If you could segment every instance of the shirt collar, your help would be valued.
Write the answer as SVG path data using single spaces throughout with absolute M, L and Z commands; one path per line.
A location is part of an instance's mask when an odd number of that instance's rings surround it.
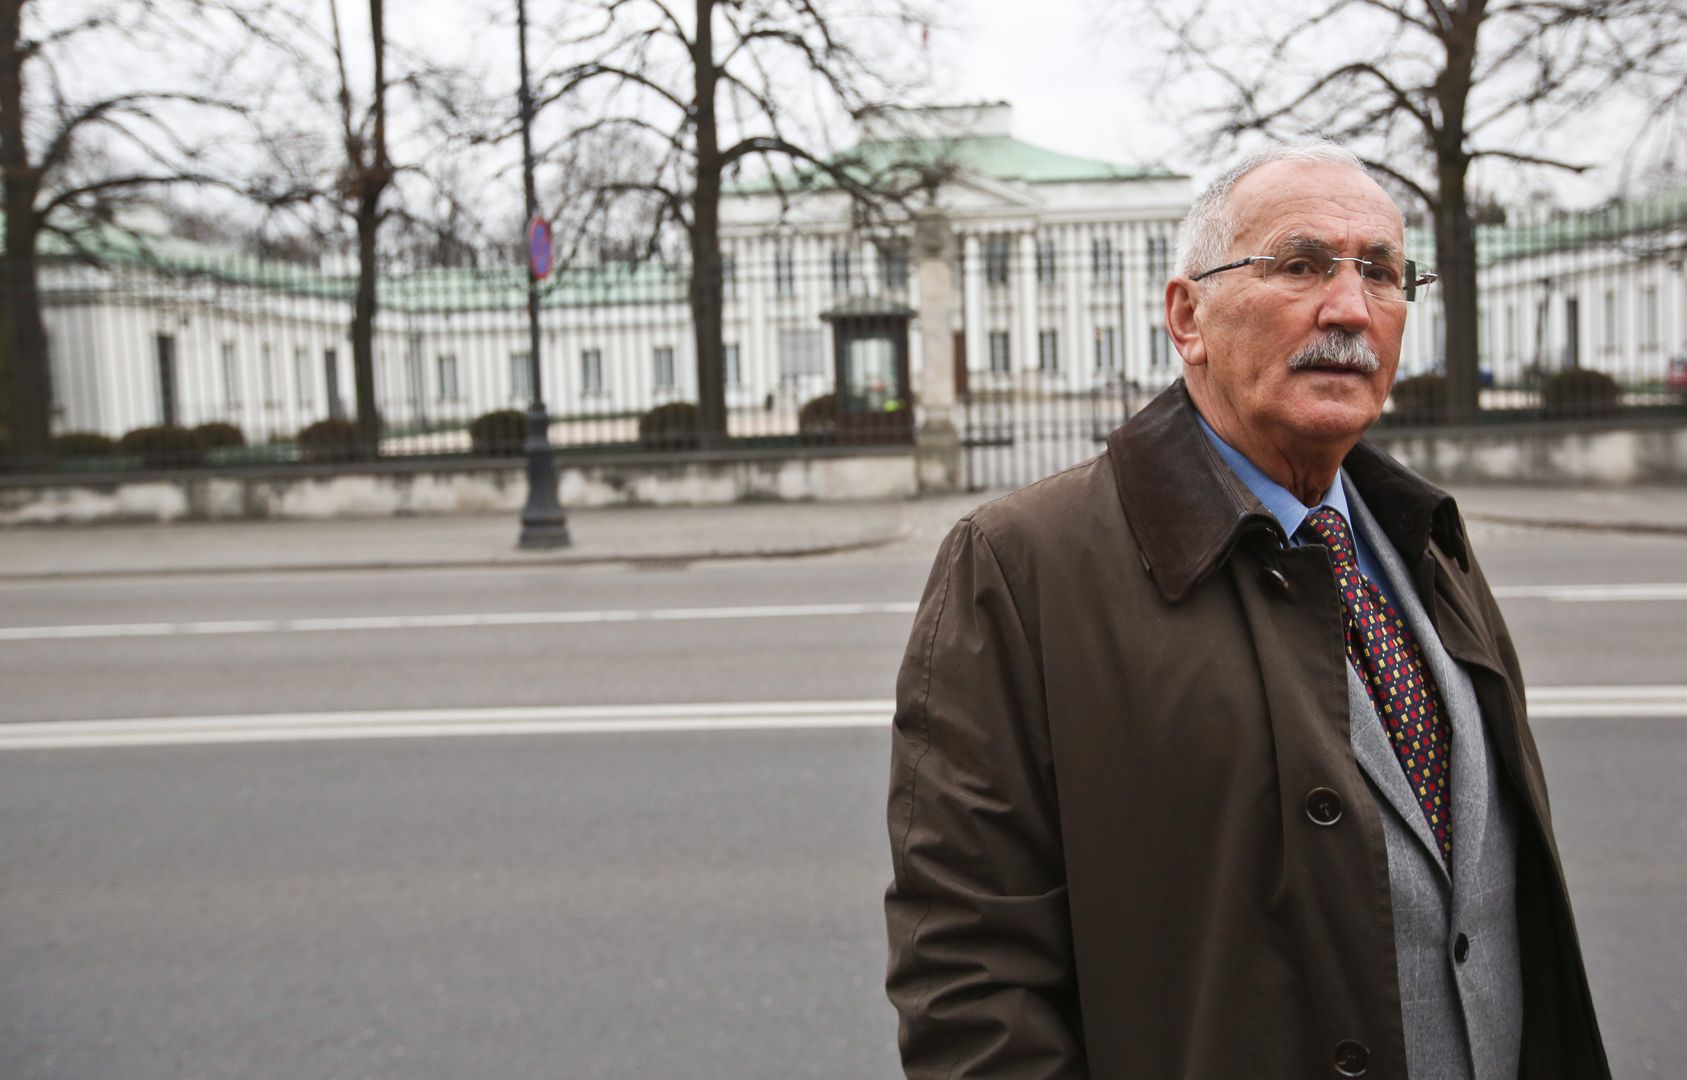
M 1197 411 L 1197 419 L 1203 433 L 1217 451 L 1225 463 L 1277 520 L 1290 540 L 1291 546 L 1298 543 L 1296 533 L 1306 517 L 1316 508 L 1303 505 L 1298 497 L 1268 476 L 1243 454 L 1225 442 Z M 1340 513 L 1352 535 L 1353 525 L 1339 469 L 1338 474 L 1318 505 L 1328 505 Z

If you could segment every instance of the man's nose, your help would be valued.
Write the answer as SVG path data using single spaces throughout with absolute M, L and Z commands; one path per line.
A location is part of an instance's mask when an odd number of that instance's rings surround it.
M 1327 282 L 1319 312 L 1319 325 L 1321 329 L 1339 328 L 1356 333 L 1368 328 L 1371 317 L 1370 304 L 1363 288 L 1364 281 L 1361 268 L 1356 264 L 1337 261 L 1332 279 Z

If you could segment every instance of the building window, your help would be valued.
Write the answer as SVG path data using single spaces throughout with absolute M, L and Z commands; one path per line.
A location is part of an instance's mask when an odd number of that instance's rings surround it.
M 732 255 L 722 255 L 720 265 L 723 298 L 734 298 L 737 294 L 736 258 Z
M 823 333 L 821 329 L 801 328 L 780 328 L 777 341 L 780 374 L 782 379 L 793 379 L 804 376 L 826 374 Z
M 1615 289 L 1607 289 L 1603 296 L 1603 345 L 1606 350 L 1615 350 L 1620 347 L 1621 341 L 1620 323 L 1618 316 L 1618 298 Z
M 654 385 L 659 389 L 672 389 L 675 384 L 674 351 L 672 347 L 667 346 L 655 347 L 653 358 L 653 377 Z
M 988 337 L 989 363 L 991 372 L 1011 372 L 1010 338 L 1008 333 L 1004 331 L 990 331 Z
M 847 294 L 851 288 L 852 266 L 851 252 L 843 248 L 834 248 L 831 254 L 831 279 L 832 291 L 836 294 Z
M 596 394 L 604 392 L 601 350 L 593 348 L 583 350 L 581 356 L 581 380 L 582 392 L 586 394 Z
M 1164 236 L 1149 237 L 1147 244 L 1147 257 L 1148 273 L 1151 281 L 1158 282 L 1169 276 L 1168 242 Z
M 782 247 L 775 251 L 774 266 L 775 292 L 778 297 L 789 297 L 794 295 L 794 269 L 792 251 L 787 247 Z
M 460 399 L 460 391 L 457 359 L 454 354 L 441 354 L 436 357 L 436 369 L 439 400 L 456 401 Z
M 1038 359 L 1039 369 L 1044 372 L 1053 373 L 1059 371 L 1058 334 L 1057 330 L 1040 330 L 1038 337 Z
M 279 407 L 280 403 L 279 379 L 275 364 L 274 351 L 271 344 L 266 343 L 261 346 L 260 355 L 260 373 L 262 393 L 266 407 L 273 409 Z
M 1648 286 L 1642 289 L 1640 296 L 1640 343 L 1644 348 L 1657 349 L 1661 342 L 1658 300 L 1658 287 Z
M 739 346 L 735 343 L 725 343 L 722 348 L 723 374 L 724 384 L 731 386 L 739 386 L 742 381 Z
M 325 348 L 322 355 L 326 393 L 329 416 L 333 419 L 343 419 L 345 414 L 344 402 L 341 398 L 337 349 L 333 348 Z
M 226 341 L 221 344 L 221 366 L 224 389 L 224 401 L 226 409 L 237 412 L 241 409 L 242 390 L 235 343 Z
M 511 398 L 518 401 L 530 401 L 533 396 L 531 373 L 531 354 L 525 351 L 509 353 L 509 368 L 511 392 Z
M 1118 369 L 1117 333 L 1114 327 L 1098 327 L 1095 331 L 1095 366 L 1098 371 L 1113 371 Z
M 883 285 L 887 291 L 895 291 L 905 289 L 908 285 L 910 269 L 909 264 L 909 252 L 906 244 L 898 241 L 881 244 L 880 253 Z
M 306 347 L 297 347 L 294 351 L 293 361 L 297 403 L 300 409 L 310 409 L 314 402 L 314 383 L 310 352 Z
M 1152 368 L 1162 369 L 1170 366 L 1170 355 L 1169 340 L 1162 327 L 1155 326 L 1150 328 L 1149 335 L 1149 350 L 1150 364 Z
M 1010 255 L 1010 238 L 1004 234 L 992 234 L 985 237 L 984 242 L 985 273 L 986 283 L 991 286 L 1005 286 L 1009 279 Z
M 1057 284 L 1056 249 L 1053 240 L 1041 240 L 1036 243 L 1035 266 L 1035 274 L 1038 285 L 1044 287 L 1052 287 Z
M 1114 280 L 1115 262 L 1112 241 L 1106 237 L 1097 237 L 1092 242 L 1092 277 L 1097 284 L 1110 284 Z

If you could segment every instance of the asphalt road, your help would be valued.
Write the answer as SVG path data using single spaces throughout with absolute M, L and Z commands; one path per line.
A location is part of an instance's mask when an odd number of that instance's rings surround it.
M 926 535 L 892 549 L 796 562 L 701 564 L 682 570 L 569 569 L 299 574 L 0 585 L 0 700 L 8 730 L 87 731 L 85 746 L 0 750 L 0 1077 L 12 1078 L 361 1077 L 877 1077 L 895 1075 L 894 1016 L 883 998 L 880 895 L 889 870 L 882 821 L 888 735 L 880 720 L 933 543 Z M 1475 537 L 1542 702 L 1535 724 L 1602 1020 L 1618 1077 L 1679 1075 L 1687 1044 L 1687 696 L 1647 690 L 1639 708 L 1608 688 L 1686 684 L 1687 539 L 1484 528 Z M 120 745 L 122 732 L 162 731 L 159 745 Z

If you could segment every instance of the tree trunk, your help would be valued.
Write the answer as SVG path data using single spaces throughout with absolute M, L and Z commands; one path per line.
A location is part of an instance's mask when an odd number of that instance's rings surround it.
M 693 319 L 697 369 L 700 446 L 707 448 L 723 445 L 727 434 L 724 381 L 722 329 L 723 286 L 719 242 L 719 206 L 722 168 L 716 113 L 717 72 L 712 49 L 712 10 L 717 0 L 696 0 L 697 25 L 693 59 L 697 157 L 689 246 L 692 264 L 689 297 Z
M 49 456 L 52 397 L 46 337 L 41 316 L 35 247 L 38 232 L 35 205 L 41 181 L 40 173 L 28 160 L 22 109 L 24 56 L 20 50 L 22 0 L 0 0 L 0 171 L 3 175 L 4 248 L 0 258 L 0 309 L 0 428 L 0 444 L 9 442 L 11 454 L 21 460 L 41 460 Z
M 1475 416 L 1479 407 L 1479 348 L 1477 264 L 1473 224 L 1465 189 L 1465 161 L 1441 164 L 1439 205 L 1435 223 L 1439 280 L 1436 285 L 1445 314 L 1443 343 L 1448 393 L 1448 408 L 1453 420 L 1468 420 Z
M 1465 145 L 1468 99 L 1474 71 L 1478 34 L 1485 12 L 1486 3 L 1476 2 L 1457 6 L 1445 36 L 1446 63 L 1435 87 L 1442 120 L 1434 146 L 1437 162 L 1437 204 L 1434 208 L 1440 297 L 1445 315 L 1443 344 L 1449 411 L 1453 420 L 1473 420 L 1479 408 L 1479 339 L 1475 235 L 1466 186 L 1470 161 Z
M 357 442 L 361 457 L 371 459 L 378 456 L 381 424 L 376 401 L 374 371 L 374 323 L 377 307 L 376 291 L 378 270 L 376 243 L 379 224 L 378 207 L 379 192 L 360 195 L 356 215 L 358 246 L 358 277 L 351 334 L 356 405 Z

